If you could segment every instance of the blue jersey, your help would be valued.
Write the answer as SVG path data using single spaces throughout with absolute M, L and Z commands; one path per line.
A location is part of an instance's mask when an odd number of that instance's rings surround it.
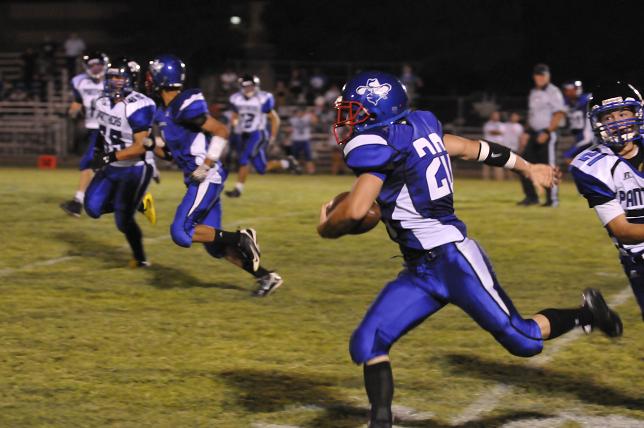
M 343 150 L 346 163 L 356 174 L 371 173 L 382 179 L 384 183 L 377 200 L 381 208 L 382 218 L 392 239 L 400 245 L 401 249 L 426 250 L 451 242 L 462 241 L 466 236 L 466 226 L 454 215 L 453 198 L 453 179 L 450 159 L 442 140 L 443 133 L 441 124 L 430 111 L 416 111 L 408 115 L 405 122 L 366 131 L 355 136 L 345 144 Z
M 210 136 L 203 132 L 200 127 L 196 125 L 195 121 L 208 114 L 208 108 L 204 97 L 199 89 L 189 89 L 181 92 L 173 99 L 167 107 L 161 106 L 157 109 L 154 120 L 158 125 L 163 139 L 168 149 L 171 153 L 176 163 L 182 170 L 187 181 L 190 174 L 200 165 L 204 162 L 208 148 Z M 209 175 L 213 182 L 221 183 L 221 177 L 218 172 L 220 165 L 212 169 L 213 173 Z

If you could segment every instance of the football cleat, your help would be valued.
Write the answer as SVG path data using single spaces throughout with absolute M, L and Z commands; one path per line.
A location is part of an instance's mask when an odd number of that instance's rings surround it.
M 294 156 L 290 155 L 286 158 L 286 159 L 288 163 L 288 167 L 287 170 L 294 173 L 298 175 L 302 174 L 302 169 L 299 164 L 299 163 L 295 158 Z
M 140 205 L 141 211 L 151 224 L 155 225 L 157 223 L 156 208 L 155 210 L 154 200 L 151 193 L 146 193 L 143 198 Z
M 592 329 L 597 328 L 609 337 L 618 337 L 622 335 L 623 331 L 623 324 L 618 314 L 609 308 L 599 290 L 588 288 L 583 291 L 583 306 L 589 309 L 593 316 Z M 589 332 L 585 326 L 584 327 L 585 332 Z
M 226 191 L 224 192 L 226 196 L 233 198 L 237 198 L 241 196 L 241 192 L 236 188 L 232 189 L 234 190 Z
M 67 201 L 60 204 L 61 209 L 71 216 L 79 218 L 82 212 L 83 204 L 75 199 Z
M 134 259 L 130 259 L 128 263 L 128 267 L 132 269 L 145 268 L 151 267 L 151 263 L 147 261 L 142 261 Z
M 240 230 L 240 238 L 238 246 L 244 260 L 243 259 L 244 268 L 251 270 L 253 272 L 257 271 L 260 265 L 260 249 L 257 241 L 255 229 L 249 228 Z
M 283 280 L 281 276 L 274 272 L 270 272 L 270 273 L 257 279 L 258 288 L 254 291 L 253 295 L 257 297 L 265 297 L 271 294 L 278 288 L 283 284 Z

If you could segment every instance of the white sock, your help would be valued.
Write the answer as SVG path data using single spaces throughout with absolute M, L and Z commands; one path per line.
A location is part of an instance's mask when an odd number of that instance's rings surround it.
M 280 162 L 282 169 L 288 169 L 289 165 L 289 161 L 285 159 L 281 159 Z
M 74 199 L 79 202 L 82 203 L 84 202 L 84 197 L 85 193 L 82 191 L 77 191 L 75 195 Z
M 240 193 L 242 192 L 244 187 L 244 183 L 238 182 L 237 182 L 235 186 L 235 187 Z

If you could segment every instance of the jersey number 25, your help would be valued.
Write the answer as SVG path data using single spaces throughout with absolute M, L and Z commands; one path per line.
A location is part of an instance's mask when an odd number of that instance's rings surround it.
M 441 138 L 438 134 L 433 133 L 428 136 L 429 140 L 425 138 L 421 138 L 414 141 L 413 145 L 419 157 L 423 158 L 428 155 L 433 157 L 426 169 L 426 176 L 430 198 L 432 200 L 436 200 L 453 193 L 452 184 L 453 180 L 451 172 L 451 167 L 449 157 Z

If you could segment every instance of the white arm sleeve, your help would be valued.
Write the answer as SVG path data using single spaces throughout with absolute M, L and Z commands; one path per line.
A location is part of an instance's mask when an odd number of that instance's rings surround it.
M 221 137 L 217 136 L 213 136 L 210 141 L 207 153 L 207 158 L 211 160 L 215 161 L 219 160 L 222 152 L 227 143 L 227 140 Z
M 601 205 L 597 205 L 594 207 L 595 211 L 603 225 L 605 226 L 612 220 L 620 215 L 625 214 L 623 209 L 617 200 L 614 199 Z

